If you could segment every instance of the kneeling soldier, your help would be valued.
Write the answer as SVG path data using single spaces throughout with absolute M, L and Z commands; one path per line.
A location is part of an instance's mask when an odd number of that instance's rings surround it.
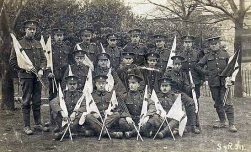
M 170 78 L 164 78 L 166 77 L 159 79 L 160 88 L 160 92 L 156 94 L 164 110 L 168 113 L 168 112 L 171 108 L 177 97 L 177 94 L 171 90 L 172 87 L 170 86 L 175 85 Z M 186 113 L 188 118 L 188 122 L 191 127 L 191 131 L 196 134 L 200 134 L 200 130 L 196 128 L 196 122 L 195 107 L 193 99 L 184 93 L 181 93 L 181 99 L 183 104 L 185 108 Z M 159 138 L 163 138 L 171 133 L 168 126 L 164 126 L 164 128 L 158 133 L 157 137 Z M 176 128 L 178 127 L 179 123 L 177 120 L 171 119 L 167 119 L 169 123 L 170 127 L 172 131 Z M 156 118 L 156 126 L 160 126 L 163 121 L 161 117 L 159 116 L 157 120 Z M 174 133 L 175 134 L 178 132 Z
M 119 122 L 119 124 L 122 129 L 125 133 L 125 137 L 128 138 L 133 137 L 131 136 L 136 136 L 137 133 L 135 129 L 133 123 L 138 124 L 140 120 L 140 117 L 143 103 L 144 97 L 144 93 L 139 91 L 140 83 L 143 79 L 137 75 L 131 74 L 128 76 L 129 90 L 125 95 L 124 98 L 124 104 L 126 105 L 122 114 L 121 113 L 121 118 Z M 147 116 L 148 118 L 152 116 L 155 112 L 155 107 L 154 103 L 151 99 L 147 98 L 148 104 L 147 111 Z M 141 131 L 144 135 L 149 136 L 150 136 L 148 131 L 144 128 L 146 128 L 145 125 L 143 125 Z
M 98 75 L 93 78 L 94 83 L 94 87 L 96 87 L 92 94 L 93 99 L 96 104 L 99 111 L 104 121 L 105 115 L 107 115 L 107 117 L 105 120 L 105 125 L 109 131 L 112 129 L 115 129 L 116 124 L 117 125 L 120 118 L 119 108 L 117 107 L 113 109 L 112 109 L 110 113 L 107 113 L 108 106 L 109 106 L 112 94 L 112 93 L 106 91 L 105 87 L 107 84 L 106 79 L 109 78 L 105 75 Z M 87 125 L 92 129 L 93 129 L 98 136 L 101 131 L 102 127 L 102 122 L 100 116 L 95 113 L 96 114 L 92 114 L 92 113 L 87 115 L 85 120 L 86 124 Z M 123 133 L 122 132 L 112 131 L 110 132 L 111 137 L 117 138 L 121 138 L 123 137 Z M 104 129 L 102 133 L 104 135 L 108 134 L 107 133 L 105 129 Z M 119 104 L 120 101 L 120 100 L 121 99 L 117 98 Z
M 82 113 L 86 111 L 86 106 L 84 101 L 82 101 L 80 108 L 76 109 L 75 108 L 76 105 L 79 99 L 82 96 L 82 92 L 81 92 L 77 90 L 78 82 L 78 77 L 73 75 L 72 75 L 65 78 L 67 83 L 68 90 L 66 90 L 63 92 L 65 103 L 68 113 L 68 115 L 66 115 L 60 105 L 60 99 L 59 95 L 50 102 L 50 105 L 52 110 L 52 114 L 55 119 L 56 123 L 58 128 L 54 130 L 56 132 L 55 137 L 56 135 L 56 139 L 60 139 L 64 132 L 64 130 L 62 126 L 62 122 L 63 120 L 65 121 L 69 119 L 69 117 L 71 122 L 72 122 L 71 130 L 74 132 L 76 132 L 80 129 L 79 120 L 82 114 Z

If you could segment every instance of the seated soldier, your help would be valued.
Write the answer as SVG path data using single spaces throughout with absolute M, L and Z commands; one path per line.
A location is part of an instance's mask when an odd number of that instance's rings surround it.
M 64 90 L 63 94 L 64 96 L 65 103 L 68 113 L 68 115 L 65 113 L 60 105 L 60 99 L 59 95 L 50 102 L 50 104 L 52 111 L 52 115 L 56 121 L 57 127 L 54 131 L 57 133 L 55 135 L 57 140 L 60 139 L 64 132 L 66 128 L 67 124 L 62 128 L 62 121 L 66 121 L 70 119 L 72 123 L 71 127 L 71 131 L 76 132 L 81 128 L 78 123 L 82 113 L 86 111 L 86 106 L 84 101 L 82 101 L 80 108 L 76 109 L 75 108 L 76 105 L 79 99 L 82 95 L 82 92 L 81 92 L 77 90 L 78 82 L 78 77 L 74 75 L 70 75 L 65 78 L 67 83 L 68 90 Z
M 110 57 L 110 55 L 106 53 L 100 53 L 96 55 L 97 66 L 96 64 L 93 72 L 93 74 L 94 76 L 99 75 L 106 75 L 108 76 L 109 69 L 111 68 L 111 74 L 113 77 L 114 81 L 114 85 L 113 89 L 117 91 L 115 92 L 119 92 L 122 93 L 126 92 L 126 89 L 125 89 L 123 84 L 118 76 L 117 72 L 114 69 L 109 63 Z
M 86 80 L 86 79 L 88 72 L 89 67 L 86 65 L 84 63 L 86 52 L 87 51 L 79 50 L 75 50 L 72 52 L 74 57 L 75 63 L 71 65 L 70 66 L 73 74 L 78 77 L 78 86 L 77 90 L 83 90 Z M 68 67 L 65 72 L 63 78 L 67 77 L 69 73 L 69 67 Z M 66 88 L 66 83 L 65 79 L 63 79 L 62 84 L 62 88 Z
M 174 86 L 176 85 L 171 79 L 167 77 L 164 77 L 159 79 L 160 88 L 160 92 L 158 93 L 157 94 L 158 99 L 166 113 L 168 113 L 176 99 L 178 94 L 173 91 L 172 90 L 172 86 Z M 196 128 L 196 120 L 194 100 L 184 93 L 181 93 L 181 98 L 183 106 L 184 105 L 187 117 L 188 117 L 188 125 L 190 125 L 191 129 L 192 132 L 196 134 L 200 134 L 200 130 Z M 157 138 L 159 138 L 161 139 L 168 135 L 171 135 L 171 133 L 168 126 L 167 127 L 166 122 L 163 126 L 161 131 L 157 134 Z M 174 135 L 178 133 L 177 132 L 177 131 L 173 129 L 178 128 L 179 122 L 176 120 L 167 118 L 170 127 L 173 132 Z M 160 116 L 155 120 L 157 129 L 158 129 L 163 121 L 163 120 Z
M 130 74 L 134 74 L 139 76 L 142 77 L 142 75 L 140 71 L 140 70 L 137 65 L 134 64 L 134 58 L 135 54 L 132 52 L 123 52 L 122 55 L 122 60 L 120 65 L 117 70 L 117 73 L 120 79 L 124 85 L 127 91 L 128 89 L 129 91 L 128 80 L 128 75 Z M 142 84 L 142 88 L 140 88 L 140 90 L 143 89 L 144 86 Z
M 133 124 L 135 123 L 137 125 L 139 124 L 142 107 L 144 98 L 144 93 L 138 90 L 140 86 L 140 81 L 142 81 L 142 78 L 136 75 L 132 74 L 128 76 L 129 88 L 129 89 L 128 93 L 125 94 L 123 103 L 125 104 L 123 112 L 121 115 L 121 119 L 119 121 L 119 125 L 121 129 L 125 132 L 125 137 L 128 138 L 133 137 L 131 136 L 136 136 L 137 133 L 135 129 Z M 147 109 L 148 109 L 147 113 L 147 117 L 146 120 L 150 118 L 155 112 L 155 107 L 154 102 L 150 99 L 148 98 L 144 100 L 146 100 L 148 101 L 148 105 Z M 151 136 L 151 133 L 149 132 L 145 129 L 147 127 L 144 125 L 140 128 L 143 128 L 139 131 L 141 132 L 146 136 Z
M 159 89 L 158 84 L 158 79 L 162 77 L 162 75 L 161 70 L 157 64 L 160 56 L 156 53 L 148 53 L 145 55 L 146 61 L 146 65 L 144 68 L 143 66 L 141 70 L 144 80 L 144 84 L 148 85 L 148 86 L 152 92 L 153 88 L 156 92 Z
M 112 93 L 106 91 L 105 88 L 105 87 L 107 83 L 106 81 L 107 77 L 106 75 L 99 75 L 94 77 L 93 76 L 94 85 L 95 89 L 92 94 L 93 99 L 96 104 L 99 111 L 102 117 L 102 120 L 105 120 L 105 125 L 107 128 L 111 136 L 112 137 L 117 138 L 121 138 L 123 137 L 123 133 L 118 131 L 114 131 L 115 129 L 115 125 L 116 127 L 120 118 L 119 108 L 117 106 L 114 110 L 113 108 L 110 113 L 107 113 L 108 106 L 109 106 L 112 94 Z M 93 113 L 86 115 L 85 122 L 90 128 L 94 130 L 95 134 L 99 135 L 101 131 L 102 127 L 102 122 L 100 116 L 96 113 Z M 107 133 L 105 129 L 104 129 L 102 133 L 102 135 L 106 135 Z M 121 99 L 117 98 L 118 102 L 121 102 Z M 107 114 L 107 118 L 105 119 L 104 119 L 106 114 Z

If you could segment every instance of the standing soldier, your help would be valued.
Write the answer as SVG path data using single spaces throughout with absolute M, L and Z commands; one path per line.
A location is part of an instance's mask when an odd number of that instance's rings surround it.
M 158 54 L 159 54 L 160 57 L 158 61 L 158 64 L 162 71 L 164 72 L 166 68 L 170 54 L 170 50 L 164 45 L 166 45 L 166 41 L 167 37 L 164 35 L 158 34 L 153 36 L 155 42 L 155 46 L 156 46 L 154 50 L 152 50 L 150 51 Z
M 182 37 L 184 49 L 179 55 L 185 58 L 182 68 L 185 72 L 188 78 L 189 78 L 189 71 L 191 72 L 192 78 L 195 86 L 194 90 L 195 89 L 197 100 L 197 102 L 200 96 L 200 88 L 203 83 L 204 77 L 205 76 L 201 75 L 197 70 L 196 72 L 195 66 L 200 60 L 202 56 L 199 51 L 194 48 L 193 45 L 194 37 L 189 35 L 190 36 L 184 36 Z M 197 117 L 197 127 L 199 127 L 198 116 Z M 192 95 L 190 95 L 188 96 L 192 97 Z M 199 101 L 198 103 L 198 108 L 199 106 Z M 189 80 L 190 84 L 192 83 Z
M 135 64 L 139 66 L 144 65 L 145 59 L 144 61 L 144 56 L 146 52 L 147 54 L 147 48 L 144 44 L 140 42 L 141 38 L 140 38 L 142 31 L 139 29 L 133 29 L 128 32 L 128 33 L 130 36 L 131 42 L 130 42 L 125 46 L 123 51 L 126 52 L 133 52 L 135 55 L 135 60 L 134 58 Z
M 93 33 L 93 30 L 89 28 L 85 28 L 80 31 L 80 36 L 82 40 L 83 41 L 79 43 L 75 46 L 74 50 L 78 50 L 78 49 L 82 48 L 81 49 L 86 51 L 86 54 L 90 59 L 93 63 L 95 63 L 95 59 L 96 55 L 99 51 L 98 48 L 95 43 L 91 42 L 92 37 Z M 81 47 L 79 48 L 77 47 L 78 44 Z
M 107 110 L 111 100 L 112 93 L 106 91 L 105 89 L 105 85 L 107 84 L 106 80 L 108 77 L 104 75 L 98 75 L 92 78 L 94 83 L 95 89 L 92 94 L 93 99 L 96 104 L 99 111 L 104 121 L 105 119 L 105 125 L 107 126 L 108 130 L 113 129 L 114 129 L 114 127 L 118 125 L 118 122 L 120 118 L 119 107 L 117 107 L 112 110 L 111 109 L 111 113 L 107 113 Z M 92 114 L 92 113 L 87 115 L 85 121 L 86 121 L 86 125 L 90 126 L 90 128 L 94 130 L 96 134 L 99 134 L 100 133 L 102 128 L 102 124 L 100 116 L 95 113 L 96 114 Z M 110 135 L 115 138 L 121 138 L 123 137 L 123 133 L 118 131 L 111 130 Z M 104 129 L 103 131 L 103 135 L 106 135 L 107 133 Z M 117 98 L 119 104 L 121 101 L 122 103 L 121 99 Z M 106 114 L 107 116 L 106 120 L 105 118 L 104 120 Z
M 128 77 L 128 80 L 129 90 L 124 96 L 124 104 L 125 104 L 123 112 L 121 114 L 121 118 L 119 121 L 119 125 L 125 133 L 125 137 L 128 138 L 133 137 L 131 136 L 136 136 L 137 133 L 133 125 L 133 123 L 138 124 L 140 120 L 141 110 L 142 110 L 143 100 L 148 100 L 147 113 L 146 117 L 147 116 L 146 120 L 151 118 L 156 111 L 155 112 L 155 107 L 154 103 L 150 98 L 144 99 L 144 93 L 139 90 L 140 85 L 140 81 L 144 80 L 140 77 L 140 76 L 132 74 L 131 73 Z M 148 126 L 146 124 L 150 124 L 148 123 L 147 122 L 144 126 L 143 124 L 141 131 L 144 135 L 149 137 L 153 134 L 147 130 Z
M 203 74 L 207 76 L 208 76 L 208 82 L 212 95 L 212 97 L 215 103 L 214 106 L 219 117 L 220 121 L 220 123 L 216 125 L 214 125 L 214 128 L 225 128 L 226 126 L 226 115 L 229 123 L 229 131 L 232 132 L 237 132 L 237 130 L 234 124 L 234 109 L 232 101 L 230 99 L 230 94 L 228 94 L 228 96 L 225 102 L 226 103 L 223 103 L 224 97 L 226 90 L 226 85 L 232 85 L 227 83 L 226 82 L 225 77 L 220 76 L 220 75 L 227 65 L 229 59 L 229 55 L 226 50 L 223 50 L 219 43 L 220 37 L 214 37 L 207 39 L 209 43 L 210 51 L 210 52 L 203 57 L 196 66 L 196 70 L 197 69 Z M 206 65 L 207 66 L 207 70 L 206 70 L 202 68 Z
M 48 128 L 42 126 L 41 117 L 40 107 L 41 105 L 41 96 L 42 86 L 35 74 L 30 71 L 25 71 L 27 70 L 22 69 L 18 66 L 16 53 L 15 52 L 13 48 L 11 53 L 10 60 L 10 64 L 14 69 L 18 70 L 18 74 L 20 81 L 22 89 L 22 109 L 24 124 L 24 130 L 25 134 L 29 135 L 33 134 L 33 132 L 30 127 L 30 111 L 32 106 L 32 108 L 35 124 L 34 129 L 38 131 L 48 131 Z M 43 70 L 45 70 L 47 64 L 45 55 L 43 51 L 42 47 L 39 41 L 36 41 L 34 38 L 38 26 L 38 22 L 35 20 L 29 20 L 24 22 L 25 31 L 25 35 L 23 39 L 19 41 L 20 44 L 23 50 L 27 55 L 31 61 L 37 72 L 38 70 L 38 77 L 40 77 L 41 78 L 43 74 Z
M 154 88 L 155 91 L 157 91 L 159 90 L 158 83 L 158 79 L 161 78 L 163 73 L 161 71 L 158 65 L 157 64 L 158 61 L 160 56 L 156 53 L 148 53 L 145 55 L 146 61 L 146 65 L 144 68 L 143 66 L 141 70 L 144 80 L 144 84 L 148 86 L 151 92 Z
M 137 65 L 134 64 L 134 61 L 135 57 L 134 59 L 135 54 L 132 52 L 123 52 L 122 55 L 122 60 L 120 65 L 118 69 L 117 68 L 117 73 L 120 79 L 124 85 L 127 91 L 129 89 L 128 82 L 128 75 L 130 74 L 134 74 L 140 76 L 141 78 L 143 77 L 141 72 Z M 142 88 L 139 90 L 143 89 L 144 85 L 142 83 Z
M 118 35 L 116 34 L 108 34 L 107 37 L 108 46 L 107 46 L 105 50 L 106 50 L 106 53 L 110 55 L 110 57 L 111 67 L 112 67 L 116 70 L 118 67 L 121 61 L 120 62 L 121 58 L 122 48 L 118 47 L 117 45 Z
M 78 88 L 76 89 L 80 90 L 83 90 L 86 80 L 89 68 L 84 63 L 86 52 L 87 51 L 81 50 L 74 50 L 73 53 L 74 58 L 75 62 L 74 64 L 70 65 L 71 69 L 73 74 L 78 77 Z M 64 74 L 64 78 L 62 82 L 62 88 L 65 89 L 66 87 L 66 82 L 65 77 L 67 77 L 69 73 L 69 67 L 68 67 L 65 72 Z
M 68 90 L 64 90 L 64 92 L 63 92 L 65 104 L 68 112 L 68 115 L 66 114 L 60 105 L 60 97 L 58 96 L 55 98 L 50 102 L 50 106 L 52 110 L 52 114 L 57 124 L 57 126 L 55 130 L 55 139 L 57 139 L 57 140 L 61 138 L 65 130 L 62 127 L 62 122 L 63 120 L 66 121 L 70 118 L 71 123 L 72 121 L 71 129 L 73 132 L 77 132 L 80 131 L 81 127 L 79 124 L 79 120 L 84 111 L 85 113 L 86 111 L 86 106 L 84 101 L 82 101 L 81 106 L 77 109 L 75 109 L 75 107 L 79 99 L 82 95 L 82 91 L 77 90 L 78 81 L 78 77 L 77 77 L 73 75 L 68 75 L 70 76 L 65 77 L 67 84 Z M 67 128 L 65 127 L 64 127 L 65 129 Z

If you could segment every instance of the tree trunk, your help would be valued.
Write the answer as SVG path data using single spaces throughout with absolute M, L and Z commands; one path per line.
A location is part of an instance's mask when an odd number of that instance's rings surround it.
M 235 22 L 235 31 L 234 48 L 235 50 L 234 51 L 240 50 L 240 52 L 238 60 L 239 67 L 239 71 L 236 77 L 234 92 L 234 96 L 237 97 L 243 97 L 243 93 L 242 80 L 241 71 L 242 67 L 241 69 L 242 53 L 242 38 L 243 28 L 243 24 L 244 18 L 239 17 L 238 19 L 237 17 L 237 22 Z
M 2 82 L 2 98 L 1 109 L 15 110 L 14 109 L 14 92 L 13 77 L 11 68 L 9 65 L 9 60 L 11 49 L 11 41 L 9 31 L 9 27 L 5 12 L 5 9 L 3 9 L 1 16 L 1 23 L 3 38 L 3 45 L 1 46 L 2 56 L 3 54 L 3 59 L 2 61 L 4 65 L 3 75 Z

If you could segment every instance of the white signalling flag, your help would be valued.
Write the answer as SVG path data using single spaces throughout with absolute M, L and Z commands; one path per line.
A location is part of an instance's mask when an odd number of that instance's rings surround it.
M 108 107 L 107 112 L 108 113 L 109 113 L 118 106 L 118 103 L 115 90 L 113 90 L 113 93 Z
M 64 113 L 68 116 L 68 112 L 64 98 L 64 97 L 61 87 L 60 82 L 58 86 L 58 92 L 59 100 L 60 104 L 59 102 L 61 108 Z M 68 123 L 65 121 L 63 121 L 62 123 L 62 127 L 63 126 Z
M 86 94 L 88 90 L 89 94 L 90 93 L 94 92 L 93 91 L 92 74 L 92 72 L 90 66 L 89 68 L 86 80 L 85 85 L 83 90 L 83 94 Z
M 106 81 L 107 81 L 107 83 L 105 87 L 106 91 L 111 92 L 113 90 L 114 84 L 114 79 L 111 73 L 112 69 L 110 68 L 107 74 L 107 78 L 108 77 Z
M 52 72 L 53 70 L 53 64 L 52 53 L 53 55 L 52 48 L 51 35 L 50 35 L 48 39 L 45 47 L 46 49 L 46 53 L 48 57 L 47 62 L 47 67 L 51 68 Z
M 159 101 L 156 93 L 154 89 L 153 88 L 151 98 L 154 102 L 155 103 L 156 113 L 162 117 L 164 120 L 166 116 L 166 113 Z
M 11 36 L 13 41 L 13 46 L 16 53 L 17 59 L 17 63 L 19 67 L 25 70 L 29 71 L 34 68 L 34 67 L 31 61 L 28 57 L 24 51 L 20 51 L 23 49 L 22 48 L 20 44 L 16 38 L 14 34 L 10 33 Z
M 168 68 L 172 68 L 173 66 L 173 59 L 172 61 L 171 57 L 175 56 L 176 52 L 175 54 L 176 48 L 176 37 L 175 35 L 174 39 L 171 51 L 169 57 L 168 62 L 166 67 Z
M 171 118 L 176 120 L 179 121 L 179 135 L 182 136 L 187 122 L 187 117 L 185 113 L 182 109 L 182 107 L 181 94 L 179 94 L 177 98 L 169 111 L 167 115 L 168 118 Z
M 148 102 L 146 101 L 148 97 L 148 88 L 147 90 L 148 86 L 147 84 L 145 87 L 145 91 L 143 101 L 141 112 L 139 124 L 138 123 L 139 127 L 142 126 L 144 122 L 144 118 L 146 117 L 147 113 Z

